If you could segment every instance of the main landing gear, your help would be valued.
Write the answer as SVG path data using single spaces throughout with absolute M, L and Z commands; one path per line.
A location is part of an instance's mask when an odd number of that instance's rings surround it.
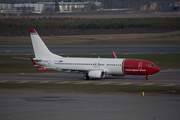
M 90 79 L 88 75 L 86 75 L 82 77 L 84 78 L 82 79 L 86 80 Z

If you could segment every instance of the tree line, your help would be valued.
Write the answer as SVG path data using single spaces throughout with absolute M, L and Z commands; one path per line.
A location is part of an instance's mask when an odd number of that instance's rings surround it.
M 9 22 L 8 20 L 6 21 L 0 21 L 0 26 L 1 30 L 6 30 L 7 28 L 12 29 L 20 29 L 24 30 L 25 29 L 34 28 L 38 30 L 43 30 L 62 29 L 72 29 L 70 30 L 77 29 L 84 29 L 82 30 L 91 29 L 119 29 L 134 28 L 138 28 L 157 29 L 165 29 L 163 28 L 170 29 L 180 29 L 180 18 L 176 17 L 178 18 L 139 18 L 115 19 L 116 18 L 109 19 L 95 19 L 91 20 L 66 18 L 68 19 L 66 20 L 61 20 L 54 18 L 48 18 L 51 19 L 47 21 L 32 19 L 28 19 L 30 20 L 26 22 L 18 21 L 13 21 Z

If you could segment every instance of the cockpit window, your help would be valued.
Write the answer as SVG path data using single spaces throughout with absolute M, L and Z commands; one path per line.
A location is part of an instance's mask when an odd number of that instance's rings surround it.
M 155 66 L 155 64 L 146 64 L 146 66 Z

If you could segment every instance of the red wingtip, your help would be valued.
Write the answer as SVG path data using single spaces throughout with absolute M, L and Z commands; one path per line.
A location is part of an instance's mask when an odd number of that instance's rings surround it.
M 29 29 L 29 32 L 32 33 L 36 33 L 35 29 Z

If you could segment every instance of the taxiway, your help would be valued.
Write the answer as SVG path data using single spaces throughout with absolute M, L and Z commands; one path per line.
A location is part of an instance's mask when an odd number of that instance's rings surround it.
M 7 73 L 0 74 L 0 83 L 4 83 L 8 82 L 15 83 L 42 83 L 61 84 L 93 84 L 98 85 L 103 84 L 122 85 L 142 85 L 147 86 L 151 85 L 160 86 L 180 86 L 180 70 L 161 70 L 160 72 L 148 78 L 150 80 L 144 80 L 144 76 L 137 76 L 133 75 L 129 76 L 130 75 L 123 76 L 121 77 L 107 76 L 103 79 L 98 79 L 84 80 L 82 79 L 83 75 L 83 74 L 62 73 L 43 72 L 41 73 L 17 73 L 5 74 Z
M 107 53 L 111 54 L 111 51 L 113 51 L 117 54 L 127 54 L 125 53 L 132 54 L 145 54 L 147 53 L 152 54 L 156 54 L 165 53 L 163 54 L 172 53 L 180 53 L 180 46 L 49 46 L 47 47 L 51 50 L 50 51 L 56 54 L 95 54 L 93 53 L 100 54 L 107 54 Z M 0 55 L 21 55 L 30 54 L 34 54 L 33 51 L 33 47 L 31 46 L 0 46 Z

